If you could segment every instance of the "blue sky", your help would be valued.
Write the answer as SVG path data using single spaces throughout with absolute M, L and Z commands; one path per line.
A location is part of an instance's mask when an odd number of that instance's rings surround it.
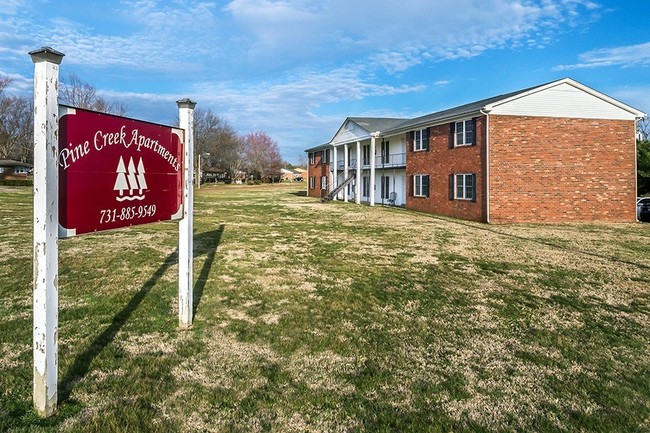
M 648 113 L 650 109 L 650 6 L 647 1 L 579 0 L 280 0 L 119 0 L 113 1 L 69 0 L 2 0 L 0 7 L 0 73 L 14 78 L 10 93 L 31 96 L 33 66 L 27 52 L 47 45 L 66 54 L 60 69 L 63 81 L 72 73 L 96 87 L 104 98 L 126 104 L 127 116 L 173 125 L 177 115 L 176 100 L 187 97 L 227 120 L 238 132 L 264 131 L 277 141 L 284 159 L 295 164 L 305 149 L 329 141 L 347 116 L 412 117 L 566 77 L 570 77 Z

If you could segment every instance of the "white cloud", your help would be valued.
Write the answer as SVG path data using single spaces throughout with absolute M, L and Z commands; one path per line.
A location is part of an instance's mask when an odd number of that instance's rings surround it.
M 340 104 L 339 112 L 356 102 L 372 97 L 422 92 L 425 88 L 423 84 L 402 85 L 399 79 L 411 69 L 427 67 L 449 60 L 474 57 L 491 50 L 536 48 L 551 45 L 559 33 L 586 21 L 601 8 L 591 0 L 401 0 L 230 0 L 226 2 L 203 0 L 124 0 L 102 4 L 102 20 L 87 19 L 85 14 L 57 14 L 58 8 L 49 8 L 47 16 L 32 0 L 5 0 L 0 11 L 0 61 L 5 72 L 27 77 L 31 73 L 27 52 L 45 44 L 66 53 L 62 74 L 76 73 L 94 85 L 92 73 L 108 75 L 119 69 L 120 76 L 135 83 L 145 77 L 148 93 L 105 92 L 106 96 L 126 103 L 131 114 L 167 123 L 175 117 L 175 99 L 188 96 L 195 98 L 200 105 L 222 115 L 241 131 L 264 129 L 289 142 L 300 139 L 303 148 L 311 133 L 325 140 L 342 119 L 324 108 Z M 434 76 L 431 80 L 435 86 L 445 86 L 450 82 Z M 378 84 L 388 74 L 390 84 Z M 381 116 L 381 110 L 371 115 Z
M 24 7 L 27 2 L 26 0 L 3 0 L 2 4 L 0 7 L 0 13 L 5 14 L 12 15 L 10 14 L 15 14 L 23 7 Z
M 390 0 L 378 0 L 371 2 L 350 2 L 346 0 L 312 1 L 233 0 L 223 9 L 231 14 L 238 33 L 245 35 L 240 41 L 243 55 L 255 59 L 261 59 L 271 66 L 326 61 L 342 57 L 358 60 L 366 59 L 389 72 L 401 72 L 423 62 L 473 57 L 487 50 L 522 46 L 541 47 L 548 45 L 558 30 L 564 27 L 572 27 L 589 20 L 599 7 L 591 1 L 573 0 L 531 0 L 524 3 L 501 0 L 486 0 L 480 3 L 469 0 L 412 0 L 405 2 Z
M 578 63 L 570 65 L 559 65 L 553 69 L 559 71 L 613 66 L 631 67 L 640 66 L 650 66 L 650 42 L 646 42 L 639 44 L 619 47 L 598 49 L 587 52 L 579 55 Z

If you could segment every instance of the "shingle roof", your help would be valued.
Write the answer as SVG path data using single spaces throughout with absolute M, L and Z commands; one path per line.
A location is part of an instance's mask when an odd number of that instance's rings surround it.
M 541 86 L 537 86 L 497 96 L 492 97 L 433 113 L 408 120 L 381 132 L 390 133 L 402 130 L 407 130 L 422 125 L 434 123 L 451 118 L 460 117 L 468 114 L 477 112 L 490 104 L 522 94 Z
M 387 130 L 407 121 L 407 119 L 403 118 L 382 118 L 360 117 L 349 117 L 348 119 L 354 122 L 361 127 L 370 133 Z
M 383 135 L 395 134 L 419 128 L 456 120 L 471 115 L 477 115 L 482 110 L 490 111 L 497 105 L 508 102 L 513 99 L 525 96 L 530 93 L 563 83 L 568 83 L 587 92 L 604 99 L 617 106 L 634 114 L 638 117 L 643 117 L 645 113 L 626 105 L 569 78 L 565 78 L 547 83 L 488 98 L 447 109 L 411 119 L 358 117 L 348 117 L 340 128 L 339 133 L 350 120 L 370 134 L 378 131 Z M 330 142 L 306 151 L 312 151 L 327 148 L 333 142 Z M 343 137 L 339 144 L 345 142 L 347 138 Z M 360 137 L 352 137 L 356 140 Z
M 304 152 L 312 152 L 325 149 L 329 149 L 331 146 L 329 142 L 304 150 L 306 151 Z
M 24 167 L 33 167 L 33 165 L 29 163 L 12 160 L 0 160 L 0 166 L 7 167 L 15 167 L 19 166 Z

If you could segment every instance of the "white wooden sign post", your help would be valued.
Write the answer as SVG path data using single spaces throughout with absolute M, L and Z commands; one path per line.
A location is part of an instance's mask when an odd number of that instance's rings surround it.
M 175 220 L 182 218 L 179 222 L 179 327 L 184 328 L 191 326 L 193 317 L 193 111 L 196 103 L 188 99 L 178 101 L 180 129 L 104 114 L 58 104 L 59 67 L 64 55 L 48 46 L 29 53 L 35 66 L 34 77 L 34 150 L 33 279 L 33 402 L 36 412 L 43 417 L 51 416 L 57 411 L 58 350 L 58 239 L 78 234 L 164 220 Z M 132 205 L 122 195 L 124 188 L 117 188 L 122 170 L 122 156 L 137 152 L 138 169 L 131 156 L 128 170 L 137 186 L 139 201 L 151 196 L 152 204 Z M 91 176 L 90 183 L 96 189 L 90 192 L 102 200 L 85 200 L 73 187 L 80 183 L 79 173 Z M 102 164 L 108 161 L 109 170 L 77 168 L 77 164 Z M 155 170 L 145 172 L 143 160 Z M 76 228 L 62 227 L 66 220 Z M 66 140 L 59 151 L 59 139 Z M 102 205 L 101 211 L 94 208 L 97 204 Z M 87 133 L 93 138 L 85 139 Z
M 34 234 L 33 245 L 33 354 L 34 361 L 33 380 L 33 398 L 34 406 L 38 414 L 46 417 L 53 414 L 57 408 L 58 350 L 58 180 L 58 107 L 59 67 L 64 54 L 47 47 L 29 53 L 35 65 L 34 78 L 34 202 L 33 225 Z
M 185 131 L 184 169 L 183 192 L 185 206 L 183 218 L 179 223 L 179 291 L 178 295 L 179 305 L 179 327 L 184 328 L 191 326 L 193 317 L 193 178 L 193 113 L 196 103 L 187 98 L 177 101 L 179 112 L 179 127 Z

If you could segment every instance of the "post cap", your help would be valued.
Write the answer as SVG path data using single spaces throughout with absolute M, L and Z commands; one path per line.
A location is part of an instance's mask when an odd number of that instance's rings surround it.
M 188 98 L 187 98 L 182 99 L 177 101 L 178 108 L 187 108 L 194 109 L 197 103 Z
M 50 47 L 46 46 L 39 49 L 31 51 L 28 54 L 32 57 L 32 61 L 35 63 L 44 61 L 53 63 L 60 64 L 65 54 L 62 53 Z

